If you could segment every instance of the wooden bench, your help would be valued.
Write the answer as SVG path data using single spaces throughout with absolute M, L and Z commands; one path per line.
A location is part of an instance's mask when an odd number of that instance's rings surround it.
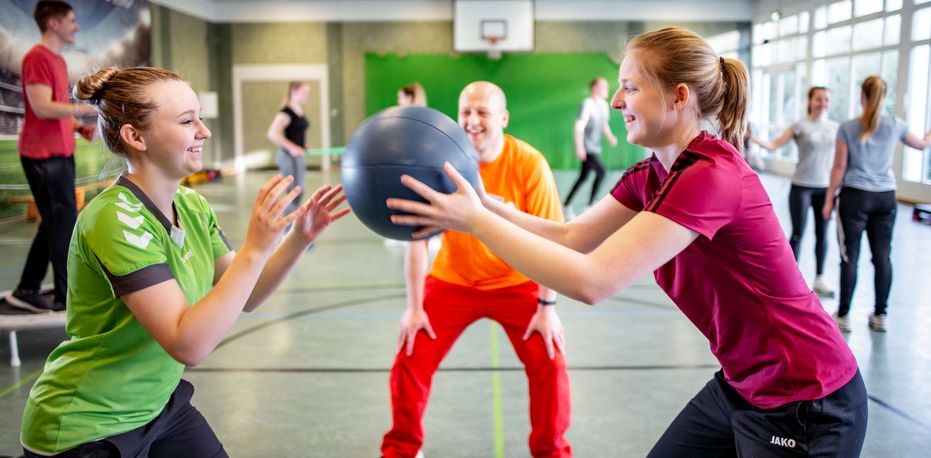
M 80 211 L 84 206 L 86 201 L 85 196 L 88 191 L 94 191 L 104 189 L 114 182 L 114 179 L 110 179 L 87 183 L 75 187 L 75 196 L 77 209 Z M 26 204 L 26 217 L 27 221 L 36 221 L 41 219 L 32 193 L 13 197 L 10 201 L 13 203 L 21 203 Z

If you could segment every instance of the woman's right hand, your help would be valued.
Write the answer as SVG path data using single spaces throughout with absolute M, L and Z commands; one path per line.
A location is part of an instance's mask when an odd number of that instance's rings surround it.
M 305 150 L 299 146 L 295 145 L 291 145 L 287 149 L 290 155 L 297 158 L 297 157 L 301 157 L 305 154 Z
M 271 179 L 259 190 L 250 218 L 243 250 L 252 249 L 267 257 L 276 247 L 283 232 L 302 212 L 306 211 L 306 207 L 302 206 L 288 215 L 281 215 L 287 207 L 301 192 L 300 186 L 296 186 L 288 194 L 282 195 L 293 181 L 293 177 L 277 175 Z
M 411 356 L 413 352 L 415 339 L 418 333 L 422 330 L 432 339 L 436 340 L 436 336 L 433 330 L 426 312 L 422 309 L 418 309 L 408 308 L 402 317 L 401 322 L 401 327 L 398 342 L 398 351 L 405 349 L 406 356 Z
M 401 180 L 403 184 L 425 199 L 428 203 L 396 198 L 389 198 L 386 203 L 388 207 L 407 213 L 391 215 L 391 220 L 394 224 L 414 226 L 421 226 L 427 228 L 446 228 L 471 233 L 480 213 L 487 211 L 473 186 L 448 162 L 444 164 L 444 169 L 447 175 L 457 187 L 457 191 L 451 194 L 446 194 L 435 190 L 423 183 L 408 175 L 402 175 Z M 415 237 L 422 234 L 422 230 L 414 233 Z

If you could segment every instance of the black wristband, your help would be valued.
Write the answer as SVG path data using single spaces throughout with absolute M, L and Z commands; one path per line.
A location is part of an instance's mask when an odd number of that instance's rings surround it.
M 537 301 L 539 305 L 544 306 L 552 306 L 556 305 L 557 301 L 555 300 L 550 301 L 540 298 L 539 297 Z

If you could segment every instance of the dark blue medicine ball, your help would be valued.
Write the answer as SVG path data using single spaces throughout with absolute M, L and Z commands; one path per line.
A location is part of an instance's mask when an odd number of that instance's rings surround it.
M 395 107 L 380 112 L 367 119 L 352 135 L 342 159 L 341 176 L 345 194 L 354 214 L 370 229 L 385 237 L 400 240 L 415 240 L 411 235 L 418 227 L 395 225 L 390 220 L 390 215 L 401 213 L 386 206 L 386 199 L 391 197 L 422 201 L 426 201 L 401 183 L 401 174 L 408 174 L 436 190 L 445 193 L 453 193 L 456 187 L 443 170 L 443 162 L 450 162 L 474 187 L 478 182 L 478 167 L 477 154 L 464 130 L 454 121 L 439 111 L 424 107 Z

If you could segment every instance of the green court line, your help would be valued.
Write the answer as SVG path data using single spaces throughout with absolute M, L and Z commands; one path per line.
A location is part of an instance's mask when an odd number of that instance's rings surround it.
M 494 436 L 494 454 L 495 458 L 504 458 L 503 418 L 502 409 L 501 376 L 499 371 L 493 371 L 492 376 L 493 414 Z M 490 324 L 491 336 L 491 366 L 495 369 L 499 368 L 498 334 L 496 324 L 493 320 Z
M 35 379 L 42 373 L 43 369 L 42 367 L 27 375 L 12 385 L 0 391 L 0 399 L 1 399 L 14 391 L 24 384 L 32 382 Z

